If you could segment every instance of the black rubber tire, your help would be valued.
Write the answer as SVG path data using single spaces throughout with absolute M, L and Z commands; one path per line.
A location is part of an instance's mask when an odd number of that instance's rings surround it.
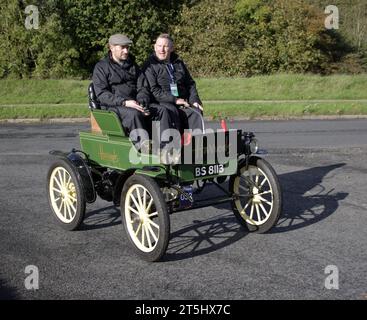
M 275 171 L 269 163 L 265 160 L 261 158 L 256 157 L 252 157 L 249 162 L 249 165 L 257 168 L 261 170 L 263 175 L 265 175 L 268 181 L 264 183 L 264 188 L 266 188 L 266 185 L 270 185 L 271 187 L 264 191 L 271 191 L 267 197 L 268 197 L 267 201 L 272 200 L 272 205 L 270 213 L 269 211 L 269 216 L 264 223 L 255 225 L 255 224 L 249 222 L 240 214 L 240 210 L 236 204 L 238 200 L 232 200 L 232 208 L 235 215 L 240 224 L 246 228 L 249 232 L 258 233 L 264 233 L 268 231 L 278 222 L 282 209 L 282 193 L 280 185 L 279 180 Z M 229 189 L 231 193 L 237 192 L 235 185 L 236 179 L 238 179 L 239 175 L 234 175 L 230 177 L 229 184 Z M 239 168 L 238 172 L 245 172 L 245 166 L 244 162 L 239 164 Z M 252 201 L 249 200 L 249 205 Z M 242 205 L 241 203 L 241 207 L 244 208 Z
M 170 220 L 165 200 L 163 195 L 157 183 L 150 177 L 142 175 L 134 174 L 126 180 L 122 191 L 120 204 L 121 216 L 126 233 L 126 235 L 132 248 L 136 254 L 146 261 L 153 262 L 160 260 L 165 253 L 169 242 L 170 234 Z M 127 195 L 130 189 L 138 185 L 143 186 L 148 192 L 153 200 L 152 206 L 158 214 L 152 219 L 159 226 L 158 239 L 155 243 L 153 251 L 146 252 L 139 248 L 130 234 L 127 219 L 128 213 L 125 214 L 125 208 L 127 199 Z
M 67 160 L 59 159 L 53 162 L 48 171 L 47 176 L 47 188 L 48 200 L 51 210 L 56 221 L 62 228 L 66 230 L 71 231 L 78 229 L 84 218 L 86 206 L 85 196 L 84 195 L 83 188 L 78 177 L 77 171 L 72 164 L 70 164 Z M 56 201 L 53 201 L 52 198 L 50 187 L 51 180 L 53 176 L 54 171 L 59 170 L 62 168 L 71 176 L 71 182 L 75 185 L 76 203 L 75 208 L 76 210 L 75 215 L 71 221 L 66 223 L 62 221 L 60 217 L 54 209 L 54 205 L 56 205 Z

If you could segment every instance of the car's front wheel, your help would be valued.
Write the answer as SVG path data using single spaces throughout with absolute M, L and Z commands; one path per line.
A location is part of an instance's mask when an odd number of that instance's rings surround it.
M 272 228 L 277 222 L 281 213 L 282 203 L 281 187 L 276 173 L 270 164 L 264 159 L 253 157 L 250 161 L 248 168 L 244 163 L 240 165 L 238 174 L 231 176 L 229 183 L 230 192 L 234 194 L 235 198 L 232 202 L 233 211 L 240 224 L 252 232 L 263 233 Z
M 135 252 L 146 261 L 158 261 L 164 254 L 168 245 L 170 234 L 170 221 L 164 197 L 157 183 L 152 178 L 141 175 L 133 175 L 125 182 L 121 196 L 121 214 L 123 223 L 130 243 Z
M 49 169 L 47 177 L 48 185 L 47 183 L 48 200 L 54 216 L 59 225 L 66 230 L 74 230 L 78 228 L 82 222 L 85 214 L 86 203 L 82 187 L 77 177 L 77 171 L 70 163 L 63 159 L 59 159 L 53 163 Z

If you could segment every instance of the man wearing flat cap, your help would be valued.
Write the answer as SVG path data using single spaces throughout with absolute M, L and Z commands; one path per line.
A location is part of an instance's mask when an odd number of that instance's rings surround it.
M 109 55 L 97 63 L 94 70 L 92 78 L 95 92 L 100 104 L 117 113 L 121 119 L 122 125 L 128 135 L 135 129 L 148 129 L 148 119 L 149 109 L 146 108 L 149 106 L 150 95 L 144 84 L 144 77 L 135 61 L 134 56 L 129 53 L 129 48 L 132 42 L 126 35 L 120 34 L 114 34 L 109 39 Z

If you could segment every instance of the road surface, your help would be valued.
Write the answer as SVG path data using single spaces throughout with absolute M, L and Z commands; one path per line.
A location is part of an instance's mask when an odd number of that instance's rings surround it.
M 0 124 L 0 298 L 29 299 L 267 299 L 367 299 L 367 178 L 367 120 L 349 120 L 305 121 L 268 121 L 230 122 L 229 127 L 255 131 L 262 147 L 269 150 L 267 157 L 279 175 L 284 195 L 284 210 L 278 224 L 269 233 L 261 235 L 250 234 L 239 227 L 228 205 L 224 205 L 178 213 L 171 216 L 171 238 L 167 253 L 161 263 L 147 263 L 134 256 L 128 245 L 118 209 L 102 199 L 87 207 L 86 219 L 80 231 L 68 232 L 61 229 L 54 222 L 47 202 L 46 176 L 52 157 L 48 155 L 48 150 L 57 149 L 67 151 L 79 146 L 78 131 L 88 129 L 88 124 Z M 30 273 L 26 266 L 36 266 L 39 272 L 39 290 L 27 290 L 25 283 Z M 209 195 L 216 191 L 208 188 Z

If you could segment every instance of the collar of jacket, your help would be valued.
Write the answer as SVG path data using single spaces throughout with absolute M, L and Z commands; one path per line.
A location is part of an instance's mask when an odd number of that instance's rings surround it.
M 106 57 L 110 63 L 121 67 L 125 69 L 129 68 L 130 67 L 134 64 L 135 60 L 135 57 L 131 54 L 129 52 L 128 59 L 124 61 L 120 64 L 115 61 L 112 57 L 112 54 L 110 50 L 108 53 L 108 56 Z

